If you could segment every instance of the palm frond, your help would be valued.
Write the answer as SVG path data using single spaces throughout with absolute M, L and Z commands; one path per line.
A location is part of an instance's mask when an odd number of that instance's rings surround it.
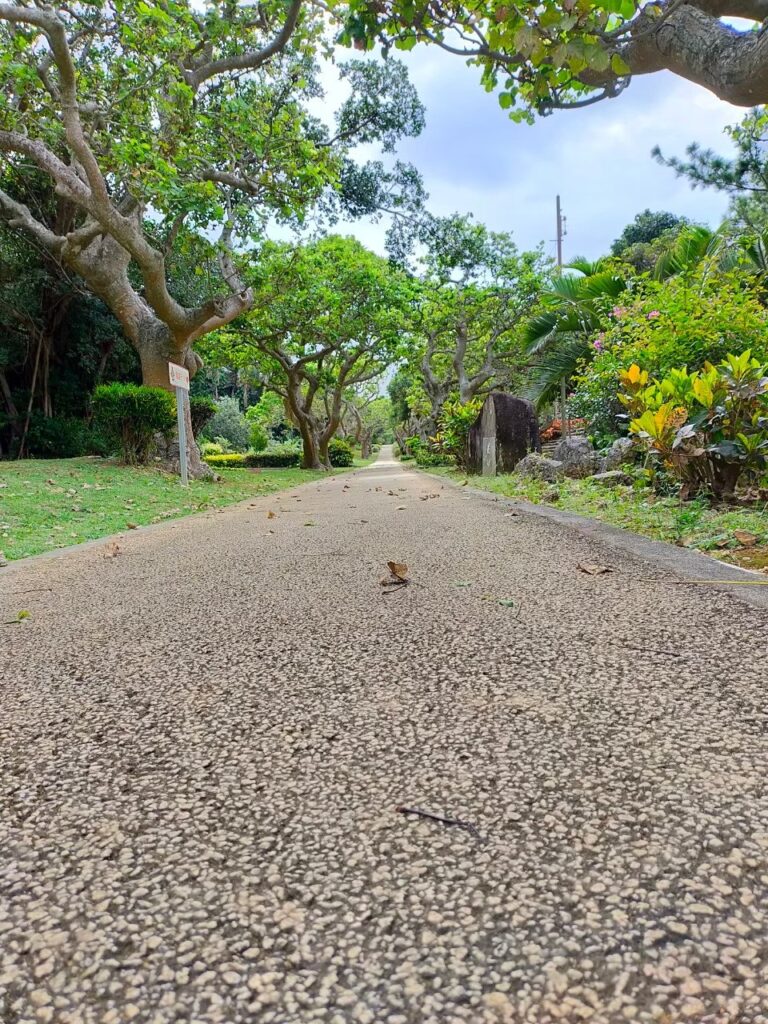
M 563 343 L 545 353 L 540 364 L 532 370 L 529 381 L 523 389 L 523 396 L 539 407 L 552 400 L 558 393 L 561 381 L 570 379 L 575 373 L 580 361 L 590 353 L 590 345 L 584 337 L 572 337 Z

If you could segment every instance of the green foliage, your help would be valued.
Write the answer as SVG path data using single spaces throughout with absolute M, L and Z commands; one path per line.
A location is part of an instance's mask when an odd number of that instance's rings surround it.
M 516 120 L 532 118 L 532 112 L 549 113 L 554 106 L 583 101 L 587 98 L 618 94 L 627 83 L 630 70 L 623 57 L 621 43 L 612 39 L 638 14 L 635 0 L 606 0 L 571 7 L 552 0 L 511 5 L 501 0 L 489 0 L 471 7 L 432 5 L 415 10 L 411 5 L 394 2 L 371 3 L 367 0 L 350 0 L 341 42 L 368 50 L 384 41 L 400 49 L 409 50 L 425 39 L 461 54 L 482 70 L 482 82 L 489 92 L 498 87 L 499 104 Z
M 613 243 L 611 247 L 611 255 L 618 256 L 623 254 L 630 248 L 639 244 L 647 244 L 680 228 L 686 223 L 685 219 L 665 211 L 653 211 L 647 209 L 635 216 L 634 221 L 625 227 L 622 233 Z
M 593 263 L 578 259 L 564 269 L 570 272 L 558 274 L 552 278 L 540 301 L 540 311 L 526 323 L 524 335 L 528 356 L 536 358 L 537 364 L 530 373 L 524 394 L 539 406 L 553 400 L 559 392 L 561 380 L 570 380 L 579 365 L 589 361 L 597 351 L 589 339 L 608 322 L 611 308 L 627 289 L 628 281 L 611 263 L 600 261 Z
M 245 457 L 245 464 L 249 467 L 262 468 L 296 467 L 300 465 L 301 457 L 299 449 L 292 445 L 286 444 L 272 447 L 260 452 L 248 453 Z
M 258 422 L 268 431 L 272 430 L 285 420 L 285 409 L 283 399 L 273 391 L 263 390 L 259 400 L 249 406 L 245 414 L 247 419 L 251 422 Z
M 354 466 L 354 453 L 352 447 L 344 440 L 337 438 L 332 438 L 328 446 L 328 450 L 329 460 L 332 467 L 343 468 Z
M 91 454 L 107 454 L 104 438 L 91 429 L 83 419 L 59 417 L 46 417 L 37 411 L 31 415 L 26 441 L 26 450 L 30 456 L 41 458 L 71 458 Z
M 148 460 L 156 433 L 168 435 L 173 431 L 176 421 L 175 401 L 172 394 L 164 389 L 130 384 L 114 383 L 97 387 L 93 396 L 94 423 L 103 436 L 119 451 L 124 461 L 129 464 L 143 464 Z
M 215 413 L 207 424 L 204 433 L 204 437 L 216 439 L 224 438 L 235 450 L 244 451 L 249 447 L 251 428 L 236 399 L 227 397 L 219 400 L 216 404 Z
M 200 444 L 200 451 L 203 458 L 207 456 L 225 454 L 221 445 L 215 442 L 205 441 Z
M 215 415 L 217 409 L 216 403 L 210 398 L 203 396 L 191 396 L 189 398 L 190 410 L 193 434 L 196 439 Z
M 434 451 L 427 448 L 419 451 L 414 457 L 417 466 L 424 468 L 428 468 L 448 466 L 455 466 L 455 461 L 454 457 L 444 452 Z
M 483 399 L 477 398 L 465 404 L 456 399 L 446 401 L 441 412 L 438 431 L 431 444 L 432 451 L 452 458 L 459 469 L 466 470 L 468 455 L 468 437 L 470 428 L 477 418 L 483 404 Z
M 251 450 L 255 452 L 262 451 L 267 448 L 269 441 L 269 435 L 263 424 L 257 421 L 251 421 L 250 426 L 249 445 Z
M 764 476 L 768 465 L 768 366 L 747 351 L 738 356 L 730 354 L 716 366 L 707 363 L 702 370 L 689 372 L 685 369 L 673 369 L 665 377 L 649 382 L 648 374 L 635 364 L 621 374 L 622 391 L 621 399 L 631 413 L 630 431 L 683 482 L 686 496 L 704 491 L 718 498 L 733 493 L 743 473 L 755 479 Z
M 239 453 L 216 454 L 212 453 L 203 456 L 205 462 L 209 465 L 216 468 L 237 467 L 242 467 L 246 465 L 246 455 Z
M 652 376 L 661 378 L 677 367 L 700 366 L 707 361 L 720 361 L 731 351 L 741 351 L 749 347 L 757 359 L 768 360 L 768 314 L 755 293 L 744 287 L 744 279 L 733 273 L 708 273 L 703 279 L 684 275 L 664 281 L 645 281 L 633 294 L 629 293 L 610 311 L 609 326 L 589 341 L 592 357 L 582 361 L 571 406 L 573 412 L 587 420 L 589 431 L 605 442 L 620 431 L 618 399 L 620 373 L 635 364 Z

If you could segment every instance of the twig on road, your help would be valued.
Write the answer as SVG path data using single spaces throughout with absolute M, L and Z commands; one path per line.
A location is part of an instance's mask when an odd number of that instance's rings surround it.
M 396 812 L 406 815 L 412 815 L 417 816 L 449 826 L 455 826 L 469 833 L 482 842 L 486 841 L 481 835 L 478 829 L 473 823 L 457 819 L 446 817 L 416 808 L 410 808 L 402 805 L 395 806 Z

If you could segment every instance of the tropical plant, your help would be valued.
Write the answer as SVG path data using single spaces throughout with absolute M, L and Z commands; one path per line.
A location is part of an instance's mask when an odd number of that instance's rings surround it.
M 593 338 L 609 321 L 610 310 L 629 285 L 626 278 L 605 261 L 575 260 L 564 269 L 575 272 L 555 275 L 540 299 L 541 311 L 526 323 L 524 337 L 528 354 L 537 360 L 525 389 L 525 395 L 540 406 L 552 400 L 556 395 L 562 381 L 569 381 L 579 365 L 600 350 L 600 341 Z
M 683 498 L 706 491 L 716 498 L 731 497 L 743 473 L 753 478 L 764 474 L 768 465 L 768 367 L 748 350 L 737 356 L 730 354 L 716 366 L 707 363 L 702 370 L 690 372 L 683 368 L 673 369 L 663 378 L 650 381 L 647 373 L 634 364 L 621 374 L 623 393 L 619 397 L 631 414 L 630 431 L 679 478 L 683 486 Z
M 438 432 L 432 440 L 430 447 L 433 452 L 451 457 L 459 469 L 466 470 L 468 457 L 468 442 L 469 430 L 479 414 L 483 404 L 483 399 L 475 399 L 463 404 L 457 397 L 444 403 L 440 419 Z

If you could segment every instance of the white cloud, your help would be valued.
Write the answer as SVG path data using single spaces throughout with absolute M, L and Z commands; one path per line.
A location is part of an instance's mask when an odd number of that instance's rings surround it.
M 627 223 L 644 208 L 665 209 L 707 223 L 718 223 L 728 202 L 722 194 L 693 189 L 650 157 L 651 148 L 658 143 L 665 153 L 680 155 L 691 140 L 727 153 L 732 148 L 722 129 L 740 119 L 744 112 L 721 102 L 704 90 L 666 73 L 637 79 L 621 97 L 583 110 L 559 112 L 530 126 L 514 124 L 480 85 L 478 68 L 466 68 L 459 58 L 434 50 L 418 48 L 405 56 L 409 71 L 427 109 L 427 127 L 420 138 L 403 142 L 398 155 L 414 163 L 423 175 L 430 195 L 430 209 L 437 213 L 470 212 L 494 229 L 512 230 L 520 246 L 531 247 L 543 240 L 552 252 L 555 195 L 560 192 L 568 219 L 567 255 L 583 254 L 594 257 L 605 251 Z M 344 225 L 367 244 L 382 249 L 384 225 Z M 339 90 L 332 88 L 334 101 L 340 98 Z

